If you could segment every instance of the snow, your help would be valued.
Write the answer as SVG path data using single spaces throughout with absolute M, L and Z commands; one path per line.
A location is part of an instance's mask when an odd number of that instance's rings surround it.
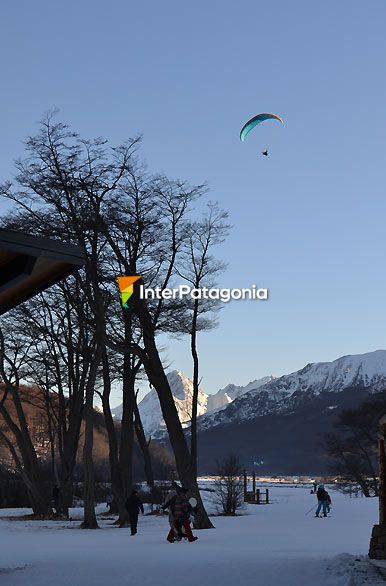
M 190 421 L 192 409 L 193 385 L 192 381 L 181 372 L 174 370 L 167 374 L 168 381 L 173 395 L 180 421 L 183 423 Z M 156 392 L 153 388 L 142 400 L 139 404 L 139 409 L 143 426 L 146 434 L 154 437 L 158 435 L 160 431 L 164 431 L 166 428 L 161 411 L 159 400 Z M 199 416 L 205 413 L 207 409 L 208 396 L 199 387 L 198 404 L 198 414 Z M 120 419 L 122 414 L 122 404 L 112 410 L 114 418 Z
M 298 376 L 305 375 L 305 383 L 308 385 L 318 385 L 321 390 L 333 390 L 346 387 L 360 383 L 367 387 L 370 383 L 381 391 L 383 388 L 386 376 L 386 350 L 378 350 L 373 352 L 360 355 L 350 355 L 344 356 L 332 362 L 324 362 L 308 365 L 301 371 L 299 371 Z
M 239 397 L 251 391 L 259 388 L 276 378 L 273 376 L 268 376 L 252 381 L 244 386 L 238 386 L 233 384 L 229 384 L 224 388 L 219 390 L 216 394 L 208 394 L 207 413 L 211 413 L 222 409 Z
M 135 584 L 165 586 L 180 581 L 184 586 L 220 584 L 224 586 L 299 586 L 307 584 L 314 586 L 356 586 L 363 584 L 374 586 L 384 583 L 379 570 L 366 558 L 372 525 L 377 522 L 377 499 L 351 498 L 332 491 L 333 510 L 331 518 L 315 518 L 312 511 L 306 514 L 315 504 L 315 497 L 307 486 L 283 486 L 271 487 L 272 505 L 250 505 L 236 518 L 213 517 L 216 530 L 196 531 L 199 540 L 192 544 L 185 542 L 170 544 L 165 540 L 168 529 L 167 517 L 150 516 L 140 517 L 138 536 L 130 537 L 128 529 L 119 529 L 112 525 L 112 519 L 100 519 L 101 530 L 79 530 L 79 521 L 31 521 L 19 520 L 14 516 L 27 511 L 0 510 L 0 538 L 2 542 L 0 572 L 2 586 L 69 586 L 106 586 L 115 583 L 126 586 Z M 71 512 L 80 519 L 80 509 Z

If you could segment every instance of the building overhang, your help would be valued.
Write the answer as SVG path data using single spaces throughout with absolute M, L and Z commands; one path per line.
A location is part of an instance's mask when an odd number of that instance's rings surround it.
M 45 238 L 28 235 L 18 232 L 0 229 L 0 315 L 1 315 L 71 274 L 83 266 L 85 259 L 79 246 Z

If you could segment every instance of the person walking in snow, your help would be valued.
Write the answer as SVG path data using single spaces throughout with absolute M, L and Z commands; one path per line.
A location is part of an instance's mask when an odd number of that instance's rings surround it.
M 144 508 L 141 499 L 137 496 L 138 494 L 136 490 L 133 490 L 131 496 L 126 500 L 125 507 L 128 512 L 131 529 L 131 535 L 134 536 L 137 532 L 138 517 L 140 510 L 144 515 Z
M 323 516 L 327 518 L 327 500 L 328 494 L 326 490 L 324 489 L 324 485 L 320 484 L 317 491 L 317 495 L 318 505 L 316 510 L 315 517 L 319 517 L 319 514 L 322 508 L 323 511 Z
M 186 495 L 187 490 L 177 485 L 176 488 L 176 495 L 171 500 L 166 503 L 163 508 L 169 507 L 172 513 L 173 523 L 167 536 L 167 540 L 172 543 L 174 542 L 176 537 L 180 540 L 183 535 L 183 530 L 189 542 L 195 542 L 198 538 L 192 534 L 192 531 L 190 525 L 190 515 L 192 511 L 192 507 L 189 502 Z
M 168 519 L 170 527 L 174 531 L 176 540 L 182 540 L 182 532 L 178 533 L 177 528 L 175 528 L 174 523 L 173 508 L 174 500 L 177 495 L 177 490 L 182 488 L 174 481 L 173 481 L 169 492 L 166 497 L 165 501 L 161 507 L 163 511 L 169 508 Z

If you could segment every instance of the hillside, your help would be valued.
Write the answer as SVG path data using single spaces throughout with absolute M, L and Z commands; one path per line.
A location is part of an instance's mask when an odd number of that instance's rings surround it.
M 210 411 L 207 405 L 216 406 L 215 400 L 207 399 L 206 413 L 198 418 L 199 442 L 199 473 L 213 473 L 218 459 L 232 451 L 239 454 L 244 466 L 255 469 L 264 474 L 321 474 L 327 471 L 327 463 L 324 453 L 323 436 L 331 430 L 334 421 L 341 411 L 357 407 L 371 396 L 386 389 L 386 350 L 379 350 L 361 355 L 344 356 L 333 361 L 308 364 L 300 370 L 278 378 L 268 377 L 267 382 L 255 381 L 243 387 L 229 385 L 220 392 L 230 398 L 230 402 Z M 160 427 L 158 435 L 160 440 L 167 443 L 165 434 Z M 182 381 L 187 379 L 179 374 L 172 377 Z M 185 420 L 186 433 L 189 434 L 189 421 Z

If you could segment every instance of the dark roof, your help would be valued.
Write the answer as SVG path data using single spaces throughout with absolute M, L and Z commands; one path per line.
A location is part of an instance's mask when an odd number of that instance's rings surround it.
M 1 315 L 79 269 L 86 262 L 79 246 L 45 238 L 27 235 L 22 233 L 0 229 L 0 315 Z

